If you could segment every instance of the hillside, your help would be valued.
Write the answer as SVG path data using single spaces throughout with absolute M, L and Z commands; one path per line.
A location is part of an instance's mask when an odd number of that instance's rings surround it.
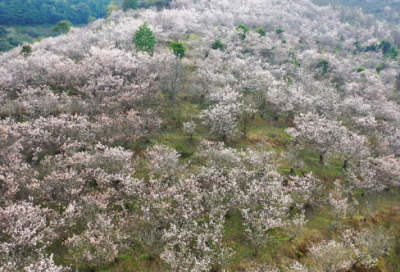
M 44 1 L 40 0 L 31 1 L 11 0 L 0 0 L 0 53 L 21 45 L 29 43 L 33 43 L 36 39 L 40 39 L 44 37 L 57 36 L 57 32 L 52 31 L 54 25 L 62 20 L 67 20 L 77 27 L 81 27 L 98 18 L 104 18 L 110 9 L 119 7 L 122 8 L 124 0 L 118 0 L 110 2 L 109 0 L 100 0 L 96 1 L 90 0 L 84 0 L 80 1 L 70 0 L 66 1 L 48 0 Z M 137 0 L 137 8 L 144 8 L 155 7 L 160 9 L 169 5 L 170 0 Z
M 400 2 L 396 0 L 313 0 L 314 3 L 321 5 L 328 5 L 328 4 L 345 6 L 355 8 L 361 8 L 364 12 L 368 14 L 372 14 L 378 18 L 383 19 L 387 21 L 394 22 L 398 22 L 400 19 Z
M 41 39 L 28 46 L 15 48 L 0 55 L 0 272 L 131 271 L 220 272 L 225 271 L 278 272 L 393 272 L 400 271 L 400 118 L 399 28 L 359 12 L 315 5 L 309 0 L 175 0 L 165 9 L 118 10 L 81 28 L 72 27 L 67 34 Z

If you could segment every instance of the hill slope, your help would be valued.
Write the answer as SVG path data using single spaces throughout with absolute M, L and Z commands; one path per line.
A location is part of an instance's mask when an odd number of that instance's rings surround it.
M 399 52 L 395 44 L 397 29 L 358 12 L 351 22 L 343 20 L 343 10 L 317 6 L 306 0 L 195 0 L 181 0 L 170 3 L 170 9 L 117 11 L 82 28 L 72 28 L 68 34 L 44 39 L 33 44 L 30 50 L 19 48 L 0 54 L 0 271 L 279 271 L 399 271 L 400 211 L 400 97 Z
M 314 0 L 313 2 L 320 5 L 329 5 L 327 4 L 347 6 L 354 8 L 361 8 L 366 13 L 375 15 L 378 18 L 383 19 L 389 21 L 398 22 L 400 18 L 399 13 L 400 15 L 400 2 L 395 0 Z

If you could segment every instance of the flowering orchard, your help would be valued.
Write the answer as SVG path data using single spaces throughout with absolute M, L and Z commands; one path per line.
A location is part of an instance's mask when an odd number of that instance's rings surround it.
M 32 44 L 32 53 L 21 53 L 22 47 L 0 54 L 0 272 L 17 271 L 35 272 L 88 271 L 315 271 L 319 272 L 356 271 L 400 271 L 399 254 L 400 224 L 400 76 L 397 52 L 399 28 L 377 20 L 358 11 L 315 6 L 309 0 L 175 0 L 165 9 L 119 10 L 82 28 L 72 28 L 68 34 L 44 39 Z M 170 48 L 170 43 L 179 43 L 184 53 L 176 55 Z M 144 35 L 150 36 L 151 47 L 137 46 Z

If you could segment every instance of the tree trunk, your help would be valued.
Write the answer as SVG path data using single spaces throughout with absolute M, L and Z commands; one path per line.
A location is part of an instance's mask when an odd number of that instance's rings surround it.
M 320 154 L 319 157 L 320 158 L 319 163 L 322 165 L 324 165 L 324 155 L 322 154 Z
M 348 164 L 348 160 L 346 159 L 345 158 L 344 163 L 342 169 L 345 170 L 343 169 L 347 169 Z
M 247 115 L 245 112 L 244 122 L 244 126 L 243 133 L 244 139 L 246 139 L 247 127 Z

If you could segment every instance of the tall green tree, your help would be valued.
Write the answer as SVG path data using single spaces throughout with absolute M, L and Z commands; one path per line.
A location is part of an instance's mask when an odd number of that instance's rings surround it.
M 156 40 L 154 35 L 150 28 L 149 29 L 148 25 L 146 21 L 144 24 L 140 26 L 134 37 L 134 41 L 136 49 L 141 51 L 145 51 L 149 53 L 153 51 Z
M 137 9 L 139 5 L 138 2 L 138 0 L 124 0 L 122 7 L 124 11 L 127 11 L 129 9 Z

